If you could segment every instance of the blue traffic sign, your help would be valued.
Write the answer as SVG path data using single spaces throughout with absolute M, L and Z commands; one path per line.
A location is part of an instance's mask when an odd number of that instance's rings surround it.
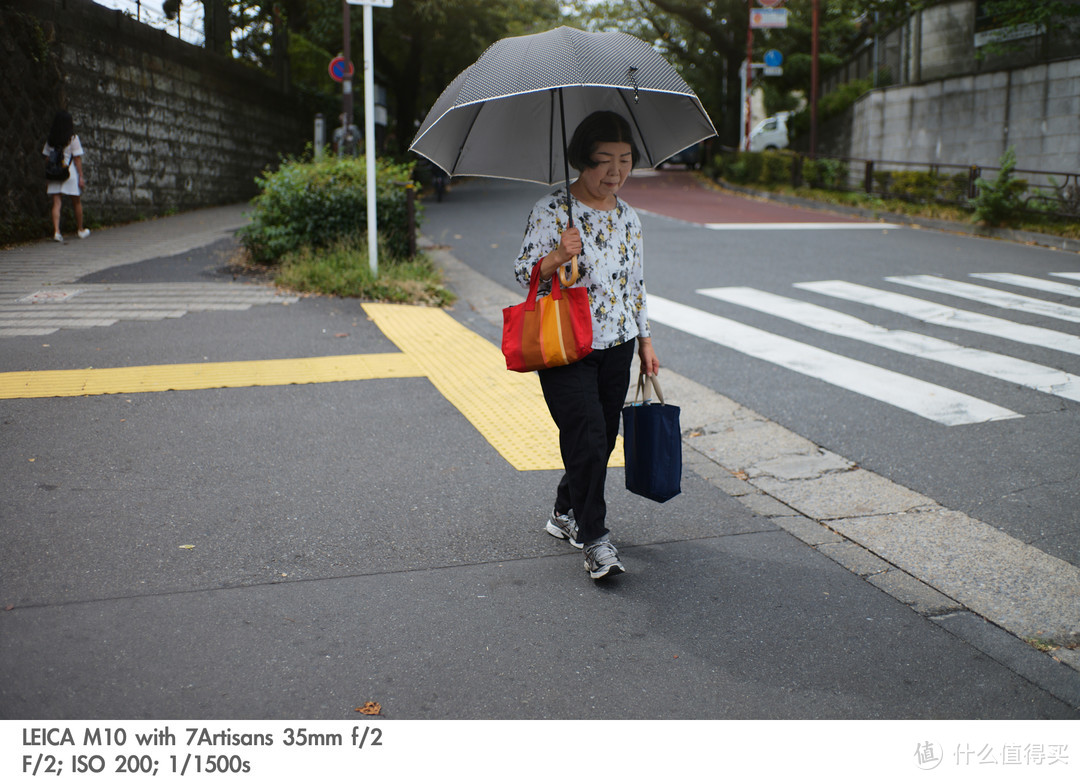
M 329 73 L 332 79 L 339 82 L 343 81 L 346 76 L 351 77 L 355 74 L 355 69 L 352 63 L 348 63 L 348 68 L 347 73 L 344 57 L 338 56 L 332 59 L 328 68 Z
M 769 67 L 778 67 L 782 65 L 784 59 L 782 53 L 775 49 L 769 49 L 764 55 L 764 64 Z

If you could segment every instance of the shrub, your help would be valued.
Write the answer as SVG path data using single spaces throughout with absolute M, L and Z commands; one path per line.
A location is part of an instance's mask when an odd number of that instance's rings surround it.
M 831 158 L 819 158 L 811 160 L 805 160 L 803 166 L 803 179 L 812 186 L 823 189 L 840 190 L 847 189 L 848 177 L 848 166 L 845 161 Z
M 1012 177 L 1016 162 L 1014 147 L 1010 146 L 1000 159 L 1000 169 L 996 178 L 991 182 L 980 179 L 975 182 L 979 193 L 969 201 L 974 208 L 973 220 L 982 222 L 992 227 L 1003 225 L 1016 219 L 1023 208 L 1021 196 L 1027 189 L 1027 181 Z
M 760 181 L 763 165 L 762 154 L 752 152 L 738 152 L 736 158 L 725 167 L 725 175 L 735 183 L 742 184 Z
M 764 184 L 783 184 L 790 183 L 791 177 L 792 160 L 791 155 L 772 151 L 762 152 L 762 170 L 758 181 Z
M 938 191 L 938 197 L 942 200 L 948 202 L 958 202 L 962 203 L 966 201 L 968 196 L 969 176 L 968 172 L 959 172 L 951 175 L 942 179 Z
M 260 192 L 251 203 L 255 208 L 251 223 L 240 231 L 240 238 L 254 261 L 263 264 L 277 264 L 285 254 L 303 247 L 323 247 L 366 232 L 367 206 L 366 166 L 363 158 L 327 156 L 318 161 L 287 159 L 275 172 L 268 172 L 256 180 Z M 406 188 L 396 182 L 410 182 L 414 163 L 396 164 L 378 159 L 376 173 L 377 193 L 376 197 L 379 232 L 392 256 L 407 257 L 409 244 Z M 417 219 L 419 223 L 420 207 L 417 203 Z
M 892 194 L 899 198 L 921 202 L 928 202 L 934 200 L 938 191 L 939 177 L 929 171 L 903 171 L 893 173 L 891 185 Z

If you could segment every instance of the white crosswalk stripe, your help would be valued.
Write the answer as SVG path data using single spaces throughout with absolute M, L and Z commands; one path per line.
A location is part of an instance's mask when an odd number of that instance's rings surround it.
M 1019 413 L 963 392 L 964 387 L 949 388 L 833 352 L 650 294 L 649 307 L 651 320 L 734 350 L 950 426 L 1019 418 Z M 1080 403 L 1080 374 L 991 350 L 979 349 L 906 329 L 887 328 L 819 304 L 748 287 L 721 287 L 697 289 L 699 294 L 776 317 L 821 332 L 965 370 L 1019 387 Z M 797 289 L 866 305 L 869 316 L 881 309 L 911 317 L 913 321 L 988 335 L 1009 341 L 1080 356 L 1080 337 L 1050 328 L 1024 324 L 841 280 L 794 283 Z M 973 284 L 930 276 L 886 277 L 915 288 L 972 299 L 982 303 L 1071 322 L 1080 309 Z M 1019 274 L 991 273 L 970 275 L 988 281 L 1054 294 L 1080 296 L 1080 287 Z M 1065 272 L 1053 275 L 1069 278 Z
M 6 281 L 0 287 L 0 337 L 47 335 L 61 329 L 73 329 L 110 326 L 120 321 L 148 321 L 178 318 L 189 312 L 224 311 L 245 311 L 255 305 L 292 303 L 298 300 L 298 296 L 277 293 L 273 288 L 242 284 L 210 282 L 146 284 L 128 283 L 57 285 L 29 292 L 25 287 Z
M 972 284 L 926 275 L 916 275 L 901 277 L 886 277 L 887 281 L 954 296 L 1007 309 L 1011 309 L 1073 322 L 1080 322 L 1080 308 L 1064 305 Z
M 976 278 L 1058 294 L 1073 297 L 1080 297 L 1080 286 L 1073 285 L 1011 273 L 974 273 L 970 275 Z
M 986 315 L 946 306 L 905 295 L 838 280 L 798 283 L 792 286 L 817 293 L 896 312 L 930 324 L 974 332 L 1063 352 L 1080 355 L 1080 337 L 1041 327 L 1017 323 Z
M 949 426 L 1015 418 L 1021 416 L 1013 411 L 968 395 L 786 338 L 656 296 L 649 295 L 650 319 L 727 347 L 868 397 L 883 401 L 923 417 Z
M 714 288 L 697 291 L 707 296 L 744 306 L 824 332 L 869 343 L 887 349 L 957 367 L 1075 401 L 1080 401 L 1080 377 L 1058 370 L 1013 357 L 957 345 L 944 340 L 908 331 L 890 330 L 824 307 L 749 288 Z

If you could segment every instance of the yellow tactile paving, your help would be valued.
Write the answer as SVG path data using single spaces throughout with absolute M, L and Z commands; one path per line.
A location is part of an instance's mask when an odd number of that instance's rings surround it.
M 0 399 L 61 397 L 320 383 L 383 378 L 427 377 L 435 386 L 515 469 L 522 471 L 562 469 L 557 430 L 550 417 L 536 375 L 508 372 L 500 349 L 462 325 L 440 309 L 373 303 L 363 305 L 369 316 L 402 353 L 373 354 L 289 359 L 0 373 Z M 623 467 L 624 461 L 621 443 L 613 454 L 610 466 Z
M 364 304 L 365 310 L 386 336 L 404 352 L 414 358 L 440 393 L 462 413 L 503 457 L 518 471 L 562 469 L 557 429 L 550 417 L 536 375 L 508 372 L 500 349 L 460 324 L 442 310 L 386 304 Z M 616 447 L 610 465 L 620 467 L 624 465 L 621 445 Z
M 83 369 L 0 373 L 0 399 L 84 396 L 91 395 L 303 384 L 383 378 L 419 377 L 424 375 L 416 362 L 407 355 L 396 353 L 309 358 Z

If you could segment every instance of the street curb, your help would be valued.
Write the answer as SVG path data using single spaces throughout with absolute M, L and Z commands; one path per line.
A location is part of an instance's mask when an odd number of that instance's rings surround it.
M 974 224 L 918 217 L 871 209 L 831 204 L 791 195 L 763 191 L 719 180 L 711 180 L 715 186 L 731 193 L 799 207 L 817 211 L 905 225 L 910 227 L 929 229 L 1015 243 L 1040 246 L 1052 249 L 1080 253 L 1080 239 L 1055 236 L 1042 233 L 1001 228 L 990 228 Z
M 1080 601 L 1067 598 L 1074 576 L 1080 580 L 1080 570 L 974 519 L 941 507 L 935 501 L 856 466 L 709 388 L 665 369 L 667 395 L 680 400 L 684 465 L 744 506 L 907 606 L 1075 708 L 1080 709 L 1080 653 L 1064 649 L 1043 653 L 1024 640 L 1033 638 L 1070 644 L 1080 637 L 1080 618 L 1070 622 L 1060 604 Z M 949 581 L 956 559 L 962 556 L 948 535 L 940 541 L 954 554 L 943 569 L 935 562 L 896 562 L 896 552 L 864 531 L 865 522 L 891 516 L 920 518 L 925 534 L 932 536 L 931 522 L 940 512 L 980 529 L 998 555 L 991 564 L 1008 571 L 1016 560 L 1025 581 L 1044 575 L 1065 577 L 1064 601 L 1045 603 L 1055 583 L 1040 589 L 1038 606 L 1031 603 L 1029 590 L 995 571 L 959 584 Z M 446 250 L 424 240 L 424 247 L 459 295 L 459 302 L 492 324 L 501 328 L 501 308 L 521 302 L 522 296 L 472 270 Z M 967 614 L 984 626 L 981 630 L 951 631 L 958 623 L 942 623 L 942 618 Z M 1041 632 L 1037 620 L 1053 620 L 1058 617 L 1055 631 Z M 972 560 L 969 569 L 978 569 L 983 562 Z M 1025 610 L 1039 611 L 1034 622 Z

